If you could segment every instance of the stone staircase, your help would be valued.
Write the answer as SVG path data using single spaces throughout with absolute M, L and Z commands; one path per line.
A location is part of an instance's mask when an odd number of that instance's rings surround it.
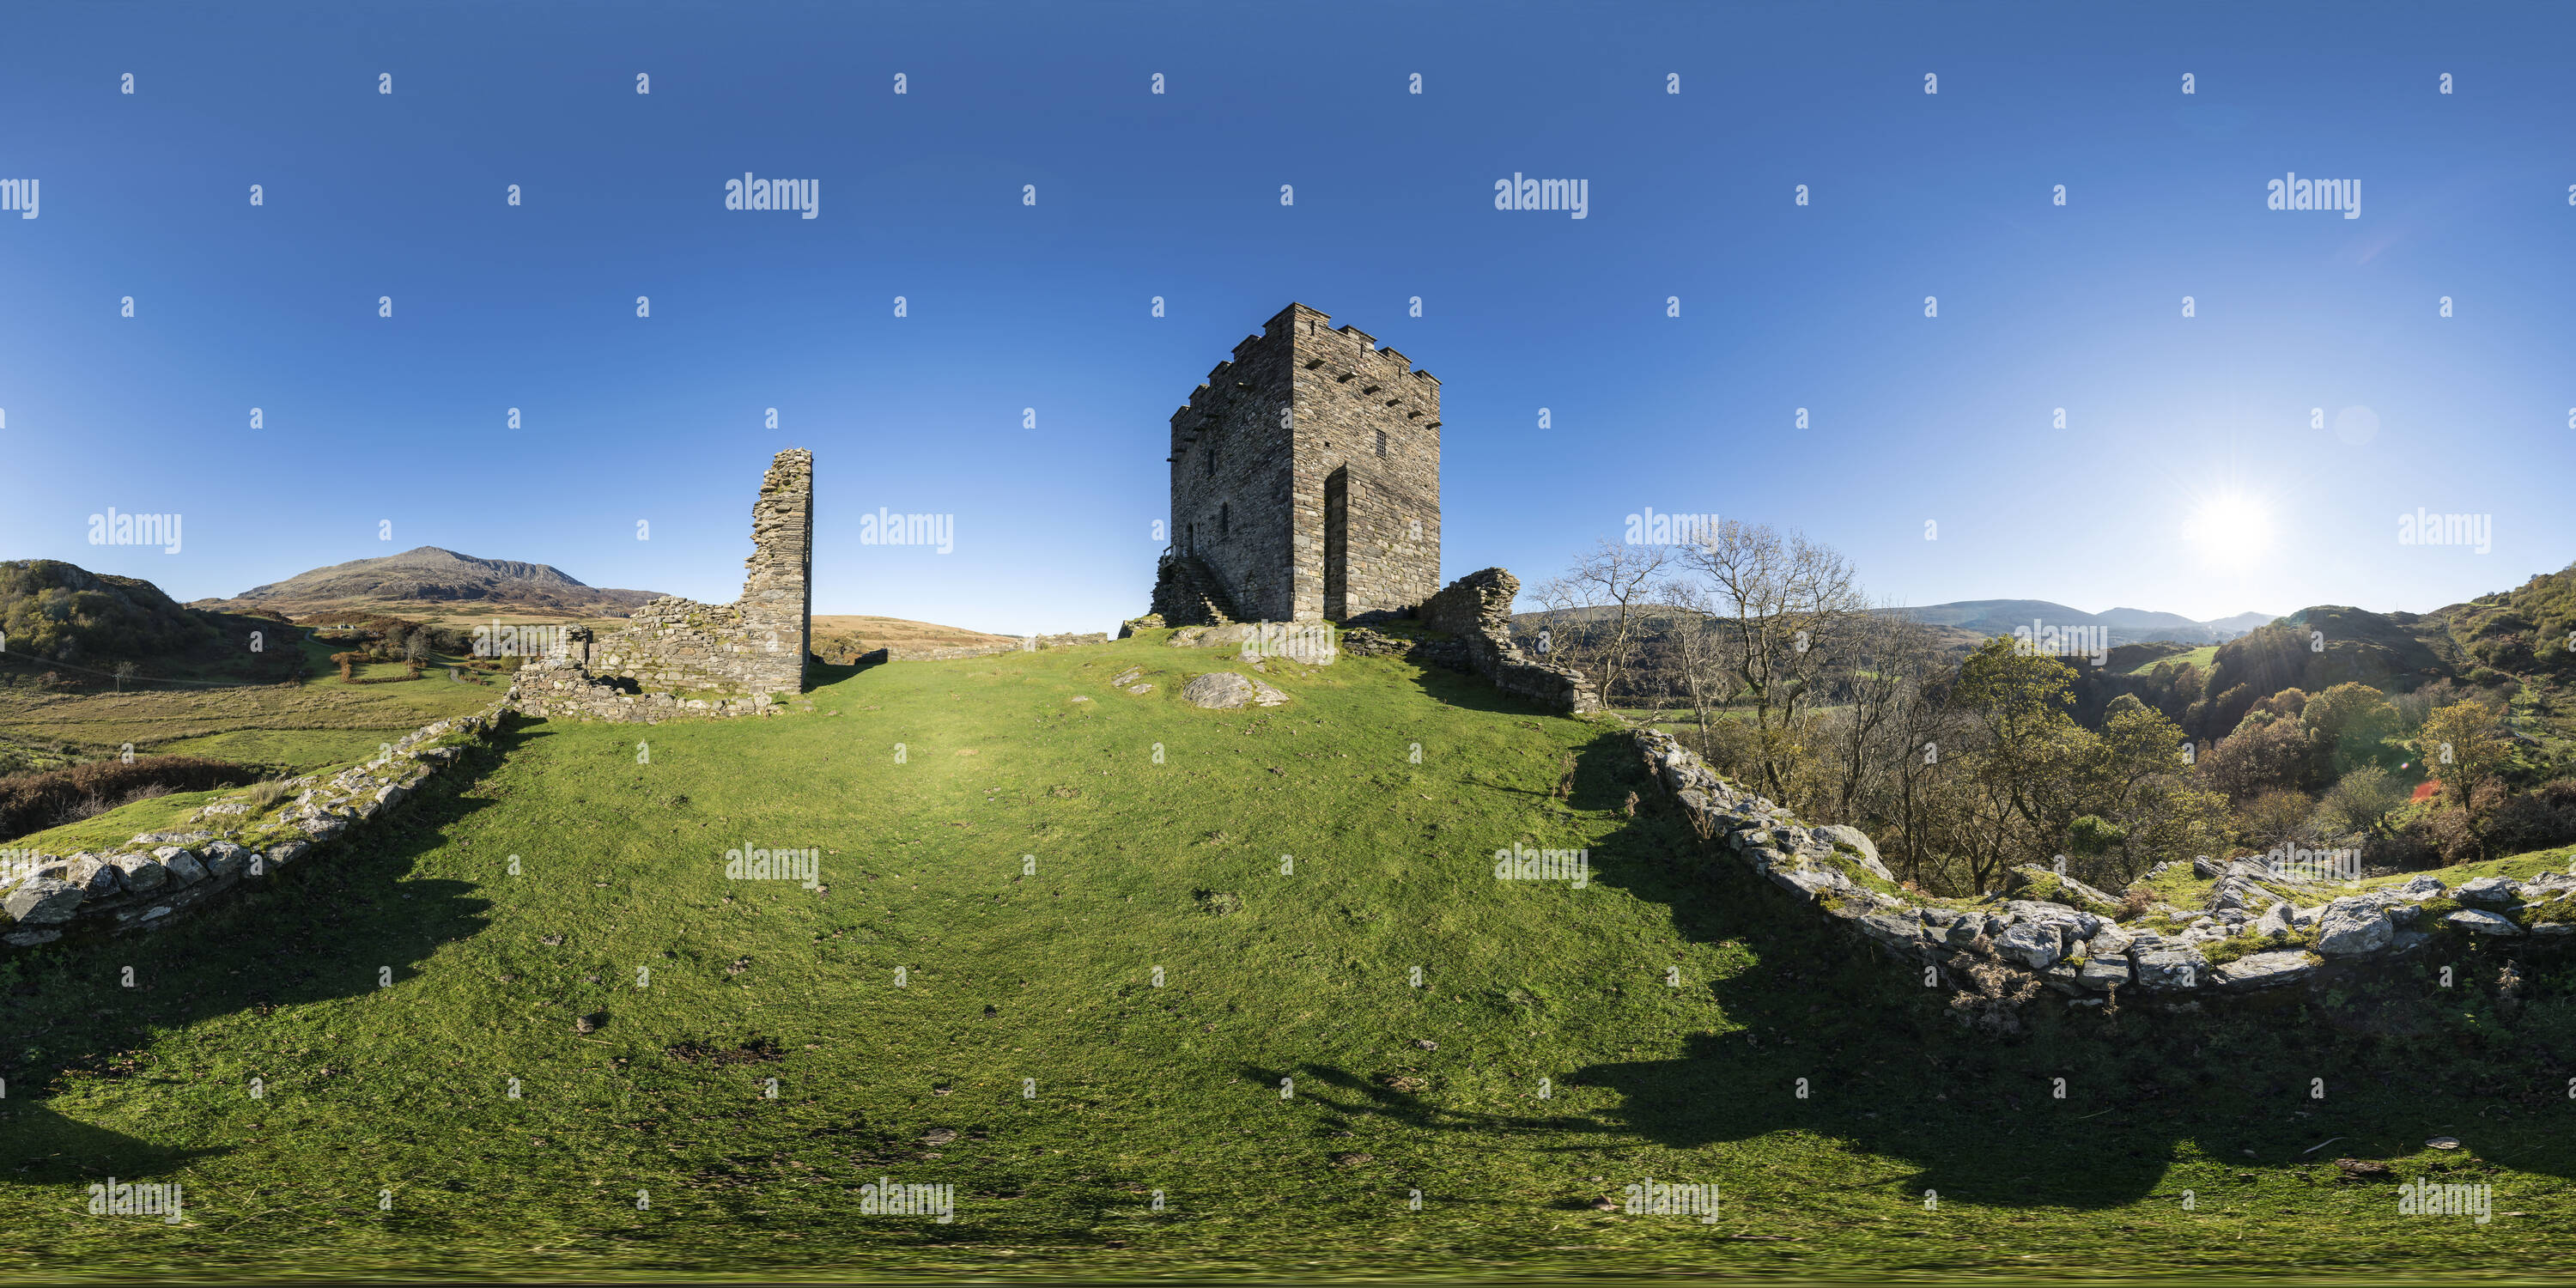
M 1240 620 L 1220 579 L 1195 556 L 1168 549 L 1161 555 L 1152 601 L 1152 611 L 1167 626 L 1228 625 Z

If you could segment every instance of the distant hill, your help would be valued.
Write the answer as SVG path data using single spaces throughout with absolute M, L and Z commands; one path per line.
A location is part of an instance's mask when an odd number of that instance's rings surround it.
M 64 561 L 38 559 L 0 562 L 0 686 L 27 684 L 64 689 L 172 681 L 197 685 L 278 683 L 295 677 L 302 653 L 294 648 L 246 647 L 255 636 L 282 640 L 279 622 L 255 613 L 214 612 L 183 607 L 146 579 L 92 572 Z M 26 760 L 0 747 L 0 773 Z
M 190 652 L 208 644 L 217 635 L 215 624 L 184 609 L 148 580 L 92 572 L 67 562 L 40 559 L 0 562 L 0 635 L 4 635 L 8 653 L 75 664 L 129 660 Z
M 2088 626 L 2105 628 L 2112 645 L 2165 641 L 2196 645 L 2224 643 L 2275 619 L 2270 614 L 2246 613 L 2213 621 L 2197 621 L 2174 613 L 2117 607 L 2097 614 L 2045 600 L 1999 599 L 1877 610 L 1899 614 L 1924 623 L 1989 635 L 2009 635 L 2015 628 Z
M 812 653 L 837 664 L 853 663 L 859 654 L 889 645 L 925 648 L 983 646 L 1014 643 L 1014 638 L 959 628 L 890 617 L 862 615 L 817 615 L 812 618 Z
M 231 599 L 199 600 L 192 607 L 233 611 L 262 608 L 302 615 L 327 610 L 439 611 L 505 609 L 579 616 L 618 616 L 657 596 L 658 592 L 591 587 L 550 565 L 480 558 L 430 545 L 394 555 L 353 561 L 306 572 L 279 582 L 255 587 Z

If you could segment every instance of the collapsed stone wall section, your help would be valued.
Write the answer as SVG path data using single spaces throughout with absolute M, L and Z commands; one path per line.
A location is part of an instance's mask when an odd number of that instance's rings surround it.
M 1563 714 L 1585 714 L 1603 710 L 1591 680 L 1576 671 L 1531 659 L 1512 639 L 1509 626 L 1511 606 L 1520 587 L 1517 578 L 1502 568 L 1489 568 L 1455 580 L 1422 604 L 1418 613 L 1423 624 L 1456 637 L 1465 645 L 1467 666 L 1506 693 L 1531 700 Z
M 471 747 L 497 729 L 506 699 L 474 714 L 432 722 L 388 745 L 380 757 L 327 776 L 309 775 L 286 781 L 293 799 L 265 806 L 255 804 L 250 791 L 229 794 L 199 809 L 188 829 L 138 834 L 118 847 L 63 856 L 35 854 L 0 869 L 0 952 L 30 949 L 64 939 L 157 930 L 238 887 L 330 847 L 395 809 L 435 775 L 452 769 Z
M 1648 768 L 1697 832 L 1771 882 L 1886 948 L 1907 965 L 1907 987 L 1919 987 L 1920 966 L 1935 965 L 1957 980 L 1982 967 L 2043 985 L 2076 1006 L 2102 1006 L 2117 989 L 2174 999 L 2248 993 L 2288 985 L 2319 986 L 2353 964 L 2415 954 L 2445 935 L 2527 936 L 2537 946 L 2576 946 L 2576 873 L 2547 874 L 2521 881 L 2485 876 L 2452 888 L 2426 873 L 2401 886 L 2338 895 L 2328 883 L 2294 880 L 2251 860 L 2197 864 L 2199 875 L 2217 879 L 2204 910 L 2159 904 L 2132 916 L 2114 896 L 2038 867 L 2016 868 L 2004 892 L 1973 900 L 1937 900 L 1900 888 L 1865 834 L 1846 825 L 1807 826 L 1768 799 L 1725 782 L 1669 733 L 1645 727 L 1633 735 Z

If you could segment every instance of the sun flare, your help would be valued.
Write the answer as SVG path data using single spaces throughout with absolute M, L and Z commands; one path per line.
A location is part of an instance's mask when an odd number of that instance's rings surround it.
M 2239 567 L 2269 552 L 2273 544 L 2273 526 L 2270 508 L 2263 500 L 2246 494 L 2231 492 L 2203 499 L 2188 520 L 2184 535 L 2207 561 Z

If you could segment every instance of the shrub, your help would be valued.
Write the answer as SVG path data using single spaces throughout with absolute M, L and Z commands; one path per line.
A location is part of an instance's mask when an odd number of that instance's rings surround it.
M 2320 800 L 2312 821 L 2320 830 L 2333 835 L 2376 834 L 2386 817 L 2406 803 L 2406 790 L 2383 768 L 2365 765 L 2344 775 Z

